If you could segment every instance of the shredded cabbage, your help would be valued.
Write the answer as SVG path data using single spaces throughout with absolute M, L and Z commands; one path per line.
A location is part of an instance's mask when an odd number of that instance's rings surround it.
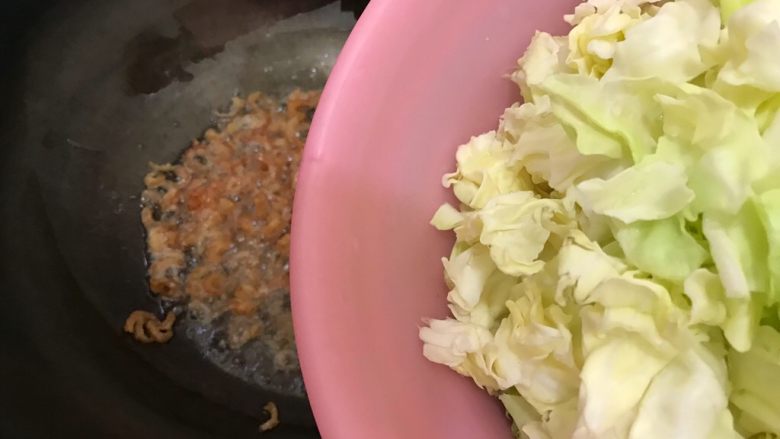
M 566 37 L 537 32 L 512 76 L 524 99 L 505 110 L 496 130 L 478 136 L 458 148 L 455 171 L 442 179 L 452 189 L 459 204 L 441 206 L 430 222 L 439 230 L 453 231 L 456 238 L 451 255 L 443 260 L 451 318 L 429 321 L 420 331 L 425 357 L 467 376 L 503 402 L 518 437 L 534 439 L 578 438 L 703 439 L 747 438 L 761 433 L 780 435 L 780 9 L 780 0 L 587 0 L 564 18 L 573 26 Z

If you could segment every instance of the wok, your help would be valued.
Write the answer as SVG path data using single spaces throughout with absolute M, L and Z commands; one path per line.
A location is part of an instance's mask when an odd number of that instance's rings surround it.
M 259 90 L 281 96 L 295 87 L 320 88 L 364 2 L 229 0 L 74 0 L 65 2 L 16 0 L 7 3 L 0 28 L 2 114 L 0 120 L 0 290 L 3 296 L 0 321 L 2 411 L 0 437 L 165 438 L 257 437 L 265 402 L 274 401 L 280 409 L 281 425 L 266 435 L 270 438 L 317 438 L 316 428 L 299 378 L 277 386 L 259 361 L 251 357 L 233 358 L 193 334 L 204 330 L 192 322 L 179 324 L 176 337 L 167 345 L 140 345 L 121 332 L 122 323 L 133 309 L 160 311 L 160 302 L 148 292 L 145 270 L 144 235 L 139 218 L 138 201 L 149 162 L 173 162 L 189 142 L 213 123 L 213 112 L 233 96 Z

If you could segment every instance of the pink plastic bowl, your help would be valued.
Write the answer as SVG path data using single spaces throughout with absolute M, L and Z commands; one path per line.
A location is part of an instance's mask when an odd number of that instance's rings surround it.
M 451 196 L 440 184 L 442 174 L 454 168 L 454 150 L 474 134 L 494 128 L 503 109 L 519 97 L 516 87 L 506 78 L 536 29 L 562 33 L 567 29 L 561 15 L 572 9 L 575 0 L 373 0 L 345 45 L 324 92 L 308 140 L 299 177 L 294 210 L 291 274 L 295 330 L 306 386 L 322 437 L 329 439 L 383 439 L 418 438 L 475 439 L 512 437 L 500 405 L 467 379 L 424 359 L 417 331 L 425 318 L 447 315 L 441 257 L 450 253 L 451 237 L 427 225 L 435 209 Z

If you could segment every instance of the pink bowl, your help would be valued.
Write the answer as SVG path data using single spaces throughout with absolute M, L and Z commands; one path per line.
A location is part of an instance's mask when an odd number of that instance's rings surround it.
M 417 330 L 425 317 L 444 317 L 447 313 L 440 258 L 449 253 L 450 235 L 436 231 L 427 223 L 436 208 L 451 196 L 440 186 L 441 175 L 454 167 L 454 149 L 474 134 L 494 128 L 503 109 L 520 96 L 505 74 L 512 70 L 536 29 L 565 33 L 562 15 L 571 9 L 576 0 L 373 0 L 345 45 L 327 85 L 310 132 L 299 177 L 294 210 L 291 274 L 295 330 L 306 386 L 322 437 L 329 439 L 440 438 L 511 438 L 508 423 L 499 404 L 468 380 L 423 358 Z

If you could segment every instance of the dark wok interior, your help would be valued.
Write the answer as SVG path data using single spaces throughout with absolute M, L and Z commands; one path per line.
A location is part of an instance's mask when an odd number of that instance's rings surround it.
M 327 0 L 73 0 L 68 2 L 17 0 L 6 3 L 0 26 L 0 49 L 5 56 L 0 69 L 0 92 L 5 101 L 0 108 L 0 290 L 3 296 L 0 319 L 0 388 L 3 394 L 0 438 L 78 437 L 89 438 L 231 438 L 258 437 L 258 426 L 265 418 L 262 408 L 268 400 L 277 403 L 283 423 L 265 438 L 317 438 L 315 423 L 304 395 L 262 385 L 254 377 L 263 371 L 228 373 L 204 357 L 202 347 L 179 335 L 166 345 L 140 345 L 121 332 L 122 322 L 134 308 L 161 312 L 159 302 L 149 294 L 145 277 L 143 230 L 138 217 L 138 200 L 149 161 L 170 162 L 212 123 L 213 110 L 229 102 L 230 96 L 261 90 L 281 96 L 295 87 L 320 88 L 363 3 L 359 1 L 333 3 Z

